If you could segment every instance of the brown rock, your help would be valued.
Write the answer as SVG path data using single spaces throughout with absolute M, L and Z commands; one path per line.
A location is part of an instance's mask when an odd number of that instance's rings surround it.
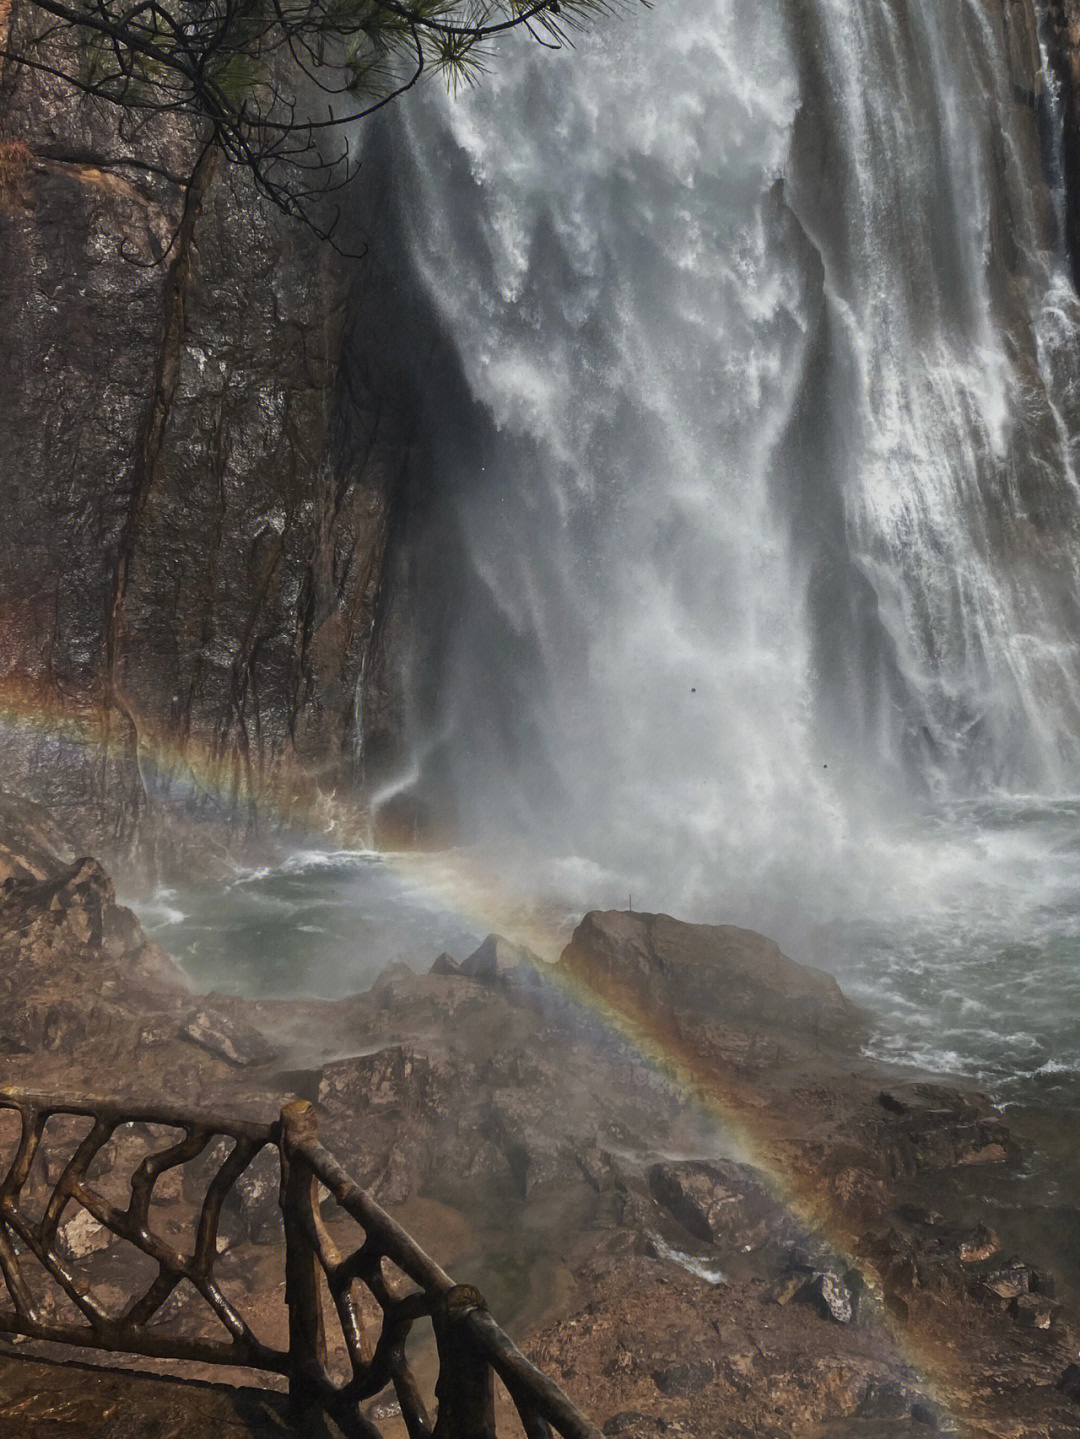
M 778 1234 L 784 1226 L 783 1213 L 763 1189 L 751 1168 L 731 1161 L 691 1161 L 653 1165 L 648 1172 L 649 1187 L 654 1199 L 696 1238 L 711 1243 L 722 1241 L 743 1245 L 757 1239 L 770 1223 Z
M 976 1229 L 961 1239 L 959 1246 L 959 1256 L 962 1263 L 971 1264 L 984 1261 L 999 1253 L 1002 1247 L 1001 1240 L 995 1232 L 984 1224 L 979 1224 Z
M 1057 1307 L 1053 1301 L 1043 1295 L 1031 1293 L 1024 1293 L 1015 1297 L 1009 1305 L 1009 1311 L 1023 1328 L 1050 1329 Z
M 956 1165 L 1004 1162 L 1013 1152 L 1015 1147 L 1006 1124 L 983 1093 L 924 1081 L 894 1087 L 879 1094 L 878 1103 L 888 1117 L 888 1127 L 898 1150 L 898 1157 L 906 1167 L 947 1167 Z
M 368 769 L 388 742 L 396 691 L 382 660 L 390 515 L 405 469 L 411 420 L 389 352 L 400 327 L 375 322 L 391 295 L 374 258 L 352 263 L 260 198 L 244 169 L 207 159 L 188 195 L 164 176 L 188 176 L 202 143 L 180 115 L 145 118 L 134 137 L 121 128 L 122 108 L 75 102 L 65 85 L 29 68 L 6 65 L 0 94 L 0 127 L 6 154 L 21 156 L 18 176 L 0 185 L 0 464 L 6 494 L 0 549 L 3 703 L 36 723 L 6 728 L 0 746 L 6 777 L 52 806 L 79 845 L 109 854 L 144 844 L 162 858 L 202 862 L 206 848 L 160 820 L 164 809 L 239 826 L 254 818 L 241 792 L 307 805 L 357 781 L 357 733 Z M 35 24 L 31 5 L 11 0 L 11 26 Z
M 647 1007 L 652 1014 L 663 1010 L 690 1025 L 703 1027 L 711 1020 L 737 1023 L 745 1029 L 778 1028 L 792 1034 L 840 1040 L 850 1035 L 859 1023 L 859 1014 L 830 975 L 788 959 L 774 942 L 756 933 L 734 927 L 687 924 L 665 915 L 592 911 L 581 921 L 559 962 L 563 972 L 612 1001 Z

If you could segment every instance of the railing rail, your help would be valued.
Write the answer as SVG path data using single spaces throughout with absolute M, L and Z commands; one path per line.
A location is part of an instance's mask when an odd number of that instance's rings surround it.
M 0 1310 L 0 1332 L 117 1353 L 236 1366 L 285 1375 L 298 1418 L 321 1409 L 349 1439 L 377 1439 L 381 1431 L 360 1407 L 392 1388 L 410 1439 L 496 1439 L 495 1376 L 502 1382 L 529 1439 L 599 1439 L 599 1433 L 562 1391 L 524 1356 L 488 1313 L 481 1293 L 452 1279 L 319 1143 L 315 1110 L 303 1100 L 287 1104 L 273 1125 L 239 1121 L 177 1108 L 62 1099 L 0 1089 L 0 1111 L 15 1112 L 22 1127 L 0 1186 L 0 1275 L 10 1303 Z M 277 1152 L 284 1251 L 288 1347 L 262 1341 L 218 1281 L 220 1225 L 226 1200 L 253 1161 L 269 1145 Z M 157 1273 L 118 1313 L 110 1313 L 60 1244 L 62 1221 L 73 1206 L 152 1261 Z M 186 1248 L 164 1239 L 150 1219 L 155 1188 L 166 1174 L 197 1161 L 210 1170 L 200 1204 L 193 1206 L 191 1244 Z M 126 1207 L 111 1201 L 88 1176 L 125 1125 L 177 1130 L 177 1136 L 144 1137 L 145 1153 L 131 1174 Z M 228 1337 L 213 1339 L 169 1332 L 162 1309 L 182 1284 L 192 1286 Z M 432 1416 L 405 1350 L 413 1327 L 424 1318 L 432 1324 L 438 1364 Z M 32 1178 L 49 1121 L 83 1122 L 86 1132 L 69 1140 L 56 1178 Z M 326 1195 L 363 1233 L 359 1245 L 343 1253 L 323 1214 Z M 326 1343 L 327 1296 L 343 1338 L 345 1377 L 334 1377 Z M 58 1317 L 41 1304 L 40 1291 L 50 1283 L 67 1300 L 69 1318 Z M 405 1289 L 386 1272 L 387 1262 L 415 1287 Z M 33 1218 L 27 1201 L 34 1190 L 42 1210 Z

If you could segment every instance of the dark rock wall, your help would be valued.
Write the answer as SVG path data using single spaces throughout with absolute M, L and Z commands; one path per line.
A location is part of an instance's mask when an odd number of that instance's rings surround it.
M 251 822 L 253 813 L 316 827 L 329 821 L 362 780 L 360 678 L 385 672 L 368 654 L 378 619 L 394 500 L 408 460 L 407 417 L 364 362 L 350 363 L 344 342 L 361 310 L 368 325 L 380 324 L 379 284 L 371 263 L 344 258 L 259 200 L 245 176 L 207 156 L 187 197 L 163 176 L 186 174 L 197 157 L 191 135 L 171 120 L 126 137 L 114 111 L 9 63 L 0 83 L 0 299 L 0 762 L 7 782 L 44 799 L 81 844 L 167 862 L 168 815 Z M 375 690 L 366 705 L 392 728 L 393 696 Z M 17 3 L 9 23 L 28 23 Z
M 1049 60 L 1056 79 L 1058 107 L 1057 123 L 1060 128 L 1060 147 L 1065 199 L 1065 238 L 1070 256 L 1074 281 L 1080 282 L 1080 0 L 1048 0 L 1043 11 L 1043 31 Z

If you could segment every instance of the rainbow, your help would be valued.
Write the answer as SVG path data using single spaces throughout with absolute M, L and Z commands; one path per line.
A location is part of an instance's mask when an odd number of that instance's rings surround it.
M 564 947 L 567 936 L 522 914 L 520 906 L 499 896 L 498 887 L 466 860 L 451 853 L 382 852 L 379 858 L 425 883 L 429 894 L 483 931 L 500 933 L 544 961 L 542 978 L 559 996 L 629 1049 L 652 1074 L 725 1132 L 731 1154 L 757 1169 L 767 1190 L 804 1231 L 821 1239 L 834 1254 L 861 1275 L 875 1320 L 898 1358 L 916 1374 L 916 1385 L 932 1403 L 951 1415 L 962 1397 L 962 1387 L 951 1379 L 957 1357 L 947 1349 L 932 1344 L 893 1316 L 884 1304 L 880 1283 L 859 1255 L 859 1242 L 833 1200 L 803 1175 L 795 1174 L 783 1155 L 782 1134 L 766 1121 L 739 1081 L 720 1072 L 658 1016 L 641 1007 L 615 1001 L 553 963 Z M 970 1432 L 960 1424 L 955 1432 Z
M 369 818 L 356 804 L 322 791 L 314 778 L 297 772 L 287 759 L 258 771 L 241 756 L 212 743 L 165 735 L 154 724 L 137 725 L 118 711 L 88 701 L 74 706 L 51 688 L 11 680 L 0 684 L 0 756 L 40 766 L 60 747 L 74 748 L 88 771 L 97 770 L 107 784 L 110 763 L 133 763 L 144 794 L 159 793 L 232 812 L 243 806 L 309 846 L 332 842 L 335 850 L 369 855 L 408 874 L 409 879 L 482 932 L 498 932 L 544 961 L 543 978 L 563 999 L 634 1053 L 640 1063 L 730 1137 L 732 1151 L 759 1171 L 767 1188 L 802 1228 L 823 1239 L 837 1255 L 863 1275 L 874 1313 L 894 1352 L 916 1374 L 919 1387 L 936 1404 L 950 1412 L 962 1391 L 950 1378 L 950 1355 L 899 1323 L 885 1308 L 875 1275 L 864 1271 L 856 1240 L 834 1202 L 785 1161 L 779 1136 L 736 1082 L 705 1061 L 686 1040 L 641 1007 L 615 1003 L 554 964 L 567 938 L 500 894 L 498 885 L 464 856 L 450 852 L 377 851 L 372 848 Z

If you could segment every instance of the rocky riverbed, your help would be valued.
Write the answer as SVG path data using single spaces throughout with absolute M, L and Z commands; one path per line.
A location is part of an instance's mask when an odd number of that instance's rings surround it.
M 64 1095 L 121 1096 L 270 1118 L 291 1094 L 315 1102 L 325 1143 L 461 1282 L 475 1283 L 528 1350 L 611 1435 L 773 1436 L 944 1431 L 1063 1439 L 1080 1431 L 1077 1331 L 1068 1288 L 1045 1255 L 1020 1252 L 998 1221 L 1001 1197 L 1028 1158 L 1028 1145 L 977 1091 L 872 1064 L 858 1055 L 865 1018 L 828 975 L 792 961 L 765 937 L 732 927 L 689 925 L 664 915 L 591 912 L 554 967 L 493 935 L 469 957 L 432 956 L 428 974 L 393 965 L 366 992 L 333 1002 L 263 1001 L 193 993 L 180 969 L 146 937 L 97 861 L 72 855 L 42 809 L 10 796 L 0 799 L 0 1069 L 4 1084 Z M 275 1183 L 256 1169 L 239 1189 L 223 1231 L 223 1275 L 272 1334 L 282 1320 Z M 121 1242 L 69 1212 L 63 1241 L 88 1275 L 121 1297 L 135 1280 Z M 154 1200 L 177 1234 L 193 1217 L 199 1177 L 185 1171 Z M 104 1154 L 99 1181 L 122 1188 L 145 1136 L 133 1135 Z M 43 1195 L 75 1133 L 49 1132 L 57 1154 L 32 1180 Z M 189 1323 L 181 1303 L 171 1321 Z

